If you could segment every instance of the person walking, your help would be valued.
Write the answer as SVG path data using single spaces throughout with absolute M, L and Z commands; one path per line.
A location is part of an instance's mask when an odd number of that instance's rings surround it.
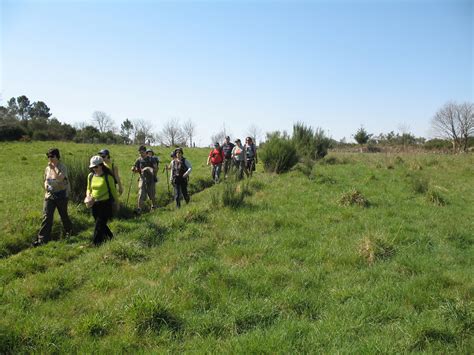
M 115 182 L 116 186 L 118 187 L 118 191 L 119 195 L 122 195 L 123 191 L 123 186 L 120 177 L 117 165 L 112 161 L 110 157 L 110 153 L 108 149 L 102 149 L 102 150 L 98 152 L 98 155 L 102 157 L 105 166 L 110 170 L 113 175 Z
M 60 160 L 60 151 L 56 148 L 52 148 L 47 151 L 48 164 L 45 169 L 44 174 L 44 183 L 43 185 L 45 190 L 43 206 L 43 216 L 41 226 L 37 238 L 33 243 L 35 247 L 46 243 L 50 240 L 55 210 L 57 209 L 63 225 L 65 236 L 72 235 L 72 223 L 68 215 L 67 204 L 68 206 L 68 198 L 70 187 L 67 168 Z
M 92 213 L 95 221 L 95 225 L 93 237 L 93 241 L 94 245 L 99 245 L 108 239 L 113 239 L 113 234 L 107 225 L 108 221 L 113 217 L 113 206 L 114 202 L 118 202 L 118 196 L 112 171 L 104 164 L 104 159 L 100 156 L 93 156 L 90 160 L 89 170 L 91 171 L 88 177 L 86 195 L 86 199 L 93 200 Z
M 188 186 L 189 175 L 191 172 L 192 168 L 191 164 L 188 160 L 184 158 L 182 148 L 177 148 L 175 151 L 175 155 L 171 163 L 171 168 L 170 181 L 174 188 L 174 196 L 176 203 L 176 207 L 179 208 L 181 207 L 181 196 L 185 198 L 186 203 L 189 203 L 190 199 L 187 188 Z
M 232 151 L 232 152 L 231 156 L 234 162 L 237 172 L 237 177 L 240 181 L 243 177 L 245 168 L 245 151 L 243 147 L 240 139 L 235 140 L 235 145 Z
M 218 142 L 216 142 L 213 149 L 210 152 L 207 160 L 207 164 L 208 166 L 212 163 L 211 176 L 212 178 L 215 183 L 219 182 L 220 175 L 222 167 L 222 163 L 224 159 L 224 155 L 223 151 Z
M 159 164 L 160 162 L 159 157 L 154 154 L 154 151 L 150 148 L 149 147 L 146 151 L 147 154 L 155 165 L 154 174 L 154 179 L 155 185 L 158 181 L 158 179 L 157 174 L 159 170 Z M 156 189 L 155 190 L 156 192 Z
M 147 155 L 146 151 L 146 147 L 142 145 L 138 150 L 140 155 L 135 162 L 134 166 L 132 168 L 132 172 L 140 174 L 138 188 L 139 188 L 138 199 L 138 206 L 136 212 L 140 213 L 144 210 L 146 198 L 148 196 L 152 204 L 151 208 L 153 209 L 157 208 L 155 193 L 154 173 L 156 166 L 151 158 Z
M 246 142 L 244 146 L 246 163 L 245 168 L 245 172 L 247 176 L 247 177 L 251 177 L 256 168 L 257 160 L 257 151 L 256 146 L 253 142 L 252 138 L 250 137 L 246 137 Z
M 224 155 L 223 169 L 224 173 L 224 178 L 227 179 L 230 171 L 232 167 L 232 151 L 235 145 L 230 141 L 230 137 L 226 135 L 225 141 L 222 146 L 222 148 Z

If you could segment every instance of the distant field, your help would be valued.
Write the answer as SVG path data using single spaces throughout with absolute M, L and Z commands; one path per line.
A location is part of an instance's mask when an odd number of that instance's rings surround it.
M 208 187 L 207 148 L 184 151 L 194 166 L 192 203 L 178 211 L 171 205 L 143 217 L 112 221 L 111 227 L 117 238 L 98 248 L 90 247 L 93 219 L 80 208 L 71 207 L 72 221 L 79 227 L 77 235 L 68 240 L 61 240 L 59 217 L 54 232 L 58 240 L 34 249 L 28 245 L 37 232 L 41 218 L 42 192 L 41 179 L 46 160 L 44 153 L 53 143 L 0 143 L 0 257 L 0 353 L 19 352 L 161 352 L 292 353 L 296 352 L 329 353 L 419 352 L 438 353 L 472 353 L 474 348 L 473 262 L 474 222 L 474 155 L 386 154 L 331 154 L 316 165 L 298 165 L 293 171 L 279 176 L 262 173 L 260 165 L 252 180 L 238 185 L 231 183 Z M 120 167 L 128 189 L 129 169 L 136 156 L 136 147 L 112 146 L 111 151 Z M 94 154 L 101 146 L 55 143 L 66 158 Z M 164 175 L 160 172 L 159 194 L 161 202 L 168 200 Z M 169 149 L 158 149 L 159 156 L 168 161 Z M 130 199 L 135 203 L 135 186 Z

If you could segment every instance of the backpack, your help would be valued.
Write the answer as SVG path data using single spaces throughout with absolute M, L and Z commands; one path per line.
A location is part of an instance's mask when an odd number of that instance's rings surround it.
M 106 182 L 107 188 L 109 194 L 109 198 L 112 202 L 112 203 L 114 202 L 114 198 L 111 192 L 111 191 L 108 179 L 109 174 L 105 173 L 104 172 L 104 177 Z M 91 188 L 92 180 L 92 179 L 94 175 L 93 173 L 90 173 L 88 177 L 89 181 L 89 185 Z M 111 175 L 113 177 L 114 177 L 112 173 Z

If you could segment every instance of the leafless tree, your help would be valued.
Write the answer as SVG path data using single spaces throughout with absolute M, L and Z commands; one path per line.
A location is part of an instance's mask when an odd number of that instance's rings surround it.
M 190 119 L 188 119 L 183 125 L 182 129 L 184 134 L 186 138 L 189 142 L 189 146 L 192 147 L 193 145 L 193 138 L 195 134 L 195 130 L 196 128 L 194 122 Z
M 247 133 L 247 135 L 253 139 L 254 144 L 257 144 L 257 141 L 259 141 L 262 135 L 262 132 L 260 128 L 253 124 L 248 128 Z
M 92 115 L 92 121 L 93 123 L 101 133 L 105 133 L 109 131 L 113 131 L 114 129 L 114 122 L 109 115 L 104 112 L 100 111 L 94 111 Z
M 467 150 L 468 142 L 469 137 L 474 134 L 474 107 L 472 103 L 468 103 L 458 104 L 454 102 L 447 102 L 441 109 L 437 111 L 432 120 L 432 127 L 439 138 L 447 139 L 451 141 L 453 146 L 453 153 L 460 149 Z
M 180 126 L 179 119 L 169 119 L 165 124 L 163 128 L 160 132 L 157 137 L 161 145 L 172 146 L 185 145 L 186 141 L 186 137 L 183 131 Z
M 223 143 L 227 134 L 225 130 L 226 129 L 223 129 L 211 136 L 211 139 L 212 145 L 217 142 L 221 144 Z
M 146 144 L 151 142 L 154 141 L 153 128 L 151 123 L 142 119 L 137 119 L 133 121 L 133 140 L 135 144 Z

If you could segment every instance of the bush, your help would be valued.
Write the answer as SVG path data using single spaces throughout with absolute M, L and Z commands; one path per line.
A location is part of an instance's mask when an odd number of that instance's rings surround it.
M 0 141 L 8 141 L 19 140 L 23 136 L 27 134 L 26 130 L 21 126 L 19 124 L 11 123 L 7 123 L 5 124 L 1 124 L 0 127 Z
M 260 157 L 263 163 L 265 171 L 279 173 L 285 172 L 289 170 L 298 162 L 298 158 L 295 146 L 290 140 L 280 137 L 272 136 L 265 144 L 260 153 Z
M 82 158 L 69 158 L 64 160 L 64 164 L 65 164 L 68 170 L 68 175 L 71 187 L 69 198 L 74 203 L 78 204 L 82 203 L 84 199 L 87 186 L 87 179 L 90 172 L 88 168 L 89 164 L 89 157 L 84 157 Z
M 341 205 L 346 206 L 356 205 L 362 207 L 367 207 L 369 206 L 369 202 L 358 190 L 354 189 L 352 189 L 352 190 L 341 195 L 339 202 Z
M 299 154 L 312 159 L 320 159 L 324 158 L 328 154 L 328 150 L 331 146 L 331 139 L 325 135 L 324 130 L 317 128 L 314 132 L 312 127 L 309 127 L 302 123 L 298 122 L 293 127 L 293 133 L 292 140 Z

